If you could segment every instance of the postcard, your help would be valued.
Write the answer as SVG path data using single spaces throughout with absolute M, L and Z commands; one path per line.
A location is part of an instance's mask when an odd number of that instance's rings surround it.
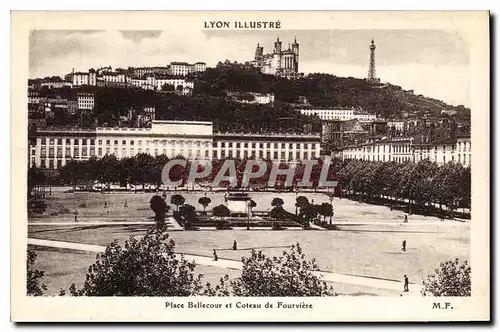
M 17 322 L 309 322 L 490 321 L 490 227 L 489 12 L 390 12 L 282 11 L 252 12 L 100 11 L 43 12 L 13 11 L 11 37 L 12 214 L 11 225 L 11 320 Z

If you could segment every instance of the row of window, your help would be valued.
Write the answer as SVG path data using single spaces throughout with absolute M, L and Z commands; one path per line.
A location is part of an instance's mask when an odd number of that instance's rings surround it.
M 344 115 L 354 115 L 353 111 L 334 110 L 322 110 L 318 111 L 314 110 L 308 111 L 310 110 L 306 110 L 302 112 L 304 113 L 311 114 L 325 114 Z
M 392 156 L 392 159 L 388 156 L 387 161 L 391 160 L 393 161 L 400 162 L 410 161 L 419 162 L 417 161 L 431 158 L 424 156 L 421 159 L 416 156 L 408 157 Z M 366 158 L 358 158 L 354 155 L 346 155 L 346 159 L 358 159 L 376 161 L 386 161 L 386 157 L 384 154 L 381 159 L 379 155 L 373 155 Z M 458 163 L 463 163 L 461 164 L 467 165 L 467 158 L 470 162 L 470 154 L 468 159 L 466 154 L 460 155 L 462 154 L 458 154 Z M 444 165 L 447 161 L 446 156 L 442 155 L 442 162 Z M 455 162 L 455 157 L 453 154 L 450 161 Z M 436 157 L 431 160 L 438 162 Z
M 385 153 L 386 149 L 386 145 L 379 146 L 378 144 L 377 146 L 371 147 L 363 147 L 362 150 L 364 152 L 381 152 L 381 151 Z M 405 145 L 403 146 L 394 146 L 393 148 L 393 152 L 396 153 L 405 153 L 406 151 L 408 154 L 411 150 L 411 146 L 409 145 Z M 465 142 L 464 145 L 463 150 L 461 148 L 460 142 L 459 144 L 459 148 L 458 150 L 460 151 L 465 151 L 466 147 Z M 425 151 L 430 152 L 431 148 L 427 147 L 422 149 L 425 153 Z M 438 146 L 434 146 L 434 151 L 436 154 L 438 150 Z M 455 146 L 451 144 L 451 151 L 455 151 Z M 446 151 L 446 145 L 443 145 L 441 150 Z M 391 146 L 388 147 L 388 152 L 391 153 Z M 469 152 L 470 150 L 470 143 L 469 145 Z M 361 148 L 358 150 L 361 151 Z
M 70 144 L 80 145 L 95 145 L 95 139 L 90 139 L 90 144 L 88 144 L 88 139 L 52 139 L 54 138 L 49 139 L 41 138 L 41 145 L 45 145 L 47 144 L 52 145 L 56 144 L 58 145 L 62 145 L 64 140 L 66 145 L 72 145 Z M 200 146 L 208 147 L 210 143 L 206 142 L 202 143 L 201 141 L 191 142 L 193 141 L 172 141 L 163 140 L 161 141 L 157 140 L 153 141 L 147 140 L 145 142 L 146 145 L 162 143 L 160 144 L 169 144 L 175 146 L 177 142 L 181 146 L 183 146 L 185 142 L 187 146 L 191 146 L 202 147 Z M 119 140 L 97 140 L 98 145 L 103 145 L 103 141 L 107 145 L 112 145 L 112 141 L 114 146 L 119 144 Z M 127 145 L 127 140 L 121 140 L 121 145 Z M 128 145 L 134 145 L 136 141 L 130 140 Z M 138 140 L 138 145 L 141 146 L 143 142 L 142 140 Z
M 463 149 L 462 147 L 462 143 L 458 143 L 458 151 L 466 151 L 467 145 L 467 143 L 463 143 Z M 451 150 L 454 151 L 456 150 L 456 146 L 455 145 L 451 145 Z M 468 147 L 468 151 L 472 150 L 471 149 L 471 144 L 469 143 Z M 443 145 L 442 148 L 443 151 L 447 150 L 446 149 L 446 145 Z M 434 146 L 434 149 L 437 150 L 438 148 L 438 146 Z
M 398 153 L 409 153 L 410 151 L 410 147 L 409 145 L 405 145 L 403 146 L 397 146 L 391 147 L 393 146 L 388 146 L 388 151 L 390 154 L 392 149 L 393 151 L 391 152 Z M 363 152 L 381 152 L 385 153 L 386 151 L 386 146 L 384 145 L 381 146 L 377 145 L 378 146 L 368 147 L 363 147 Z M 393 149 L 390 148 L 392 147 Z
M 62 158 L 64 153 L 64 158 L 80 157 L 80 152 L 82 157 L 92 156 L 96 156 L 96 149 L 92 146 L 88 149 L 80 149 L 77 145 L 72 148 L 67 146 L 63 149 L 62 147 L 49 147 L 47 152 L 47 147 L 41 147 L 40 154 L 41 158 L 50 157 L 55 157 Z M 233 150 L 229 150 L 227 156 L 231 157 L 244 158 L 259 156 L 260 158 L 264 158 L 264 152 L 266 157 L 267 158 L 271 159 L 271 151 L 255 150 L 251 152 L 244 150 L 242 154 L 238 149 L 233 155 Z M 113 154 L 118 155 L 119 149 L 115 147 L 112 151 L 110 147 L 104 149 L 100 147 L 97 150 L 97 156 L 102 157 L 105 150 L 105 154 Z M 175 148 L 168 151 L 172 157 L 179 154 L 184 155 L 184 149 L 180 149 L 178 153 Z M 131 147 L 128 151 L 130 156 L 135 155 L 135 149 Z M 122 156 L 127 156 L 127 148 L 122 148 L 121 153 Z M 294 159 L 294 152 L 290 151 L 288 153 L 288 159 Z M 282 160 L 286 158 L 286 151 L 280 151 Z M 279 153 L 278 151 L 274 151 L 273 155 L 274 159 L 278 159 Z M 300 159 L 300 151 L 295 151 L 295 159 Z M 221 149 L 220 157 L 226 157 L 226 151 Z M 197 158 L 201 156 L 201 150 L 195 150 Z M 154 149 L 154 156 L 159 155 L 160 151 L 159 149 Z M 204 150 L 204 156 L 209 158 L 209 150 Z M 188 156 L 193 157 L 192 153 L 193 149 L 188 149 Z M 143 153 L 143 148 L 137 148 L 137 154 Z M 308 159 L 308 151 L 304 151 L 304 158 Z M 163 149 L 161 153 L 167 156 L 167 149 Z M 144 152 L 150 154 L 151 150 L 147 147 Z M 214 157 L 217 158 L 218 154 L 217 150 L 214 150 Z M 314 152 L 312 152 L 310 157 L 314 158 Z
M 257 143 L 245 143 L 221 142 L 220 146 L 222 147 L 220 148 L 234 148 L 232 147 L 239 148 L 247 148 L 252 147 L 250 148 L 255 148 L 257 147 Z M 293 149 L 293 143 L 259 143 L 261 147 L 265 149 L 268 148 L 274 147 L 274 149 L 286 148 L 288 146 L 289 149 Z M 308 149 L 312 149 L 313 148 L 313 144 L 311 143 L 296 143 L 296 147 L 298 148 L 299 144 L 301 144 L 304 148 Z M 217 142 L 213 142 L 213 148 L 218 147 Z
M 62 158 L 63 156 L 63 149 L 59 146 L 55 151 L 54 147 L 49 147 L 48 152 L 46 148 L 42 146 L 40 154 L 41 158 L 45 158 L 47 157 L 51 158 L 55 157 Z M 80 157 L 80 150 L 77 146 L 72 149 L 69 146 L 64 149 L 64 158 Z M 115 148 L 112 150 L 108 147 L 104 149 L 99 147 L 97 150 L 97 156 L 102 157 L 104 152 L 108 155 L 112 153 L 118 155 L 119 148 Z M 95 147 L 90 147 L 90 149 L 81 149 L 81 157 L 96 156 L 96 151 Z M 197 157 L 201 157 L 201 150 L 197 149 L 197 150 L 188 149 L 187 154 L 189 158 L 196 156 Z M 170 156 L 174 157 L 178 155 L 184 155 L 184 149 L 180 149 L 177 153 L 176 149 L 170 149 Z M 151 151 L 148 147 L 143 151 L 142 147 L 137 149 L 137 154 L 145 153 L 150 155 Z M 159 149 L 154 149 L 154 156 L 158 156 L 160 153 L 166 155 L 167 155 L 167 149 L 163 149 L 161 152 Z M 127 155 L 127 149 L 122 147 L 121 153 L 122 157 Z M 129 152 L 129 156 L 135 155 L 135 148 L 130 148 Z M 209 150 L 204 150 L 204 157 L 209 157 Z
M 274 151 L 272 155 L 269 150 L 264 153 L 264 150 L 259 150 L 258 153 L 248 153 L 248 151 L 244 151 L 241 153 L 237 150 L 234 154 L 232 150 L 229 150 L 227 156 L 224 150 L 221 150 L 220 156 L 215 149 L 213 152 L 213 158 L 223 158 L 227 157 L 232 158 L 244 158 L 242 159 L 251 158 L 256 158 L 257 156 L 261 159 L 272 159 L 277 160 L 278 158 L 281 160 L 286 160 L 286 159 L 290 161 L 295 159 L 296 160 L 301 159 L 300 152 L 297 151 L 295 154 L 289 150 L 288 156 L 285 151 L 281 151 L 279 154 L 278 151 Z M 302 159 L 308 159 L 309 155 L 307 151 L 304 151 Z M 313 151 L 311 154 L 311 158 L 315 158 L 315 154 Z
M 471 151 L 471 144 L 466 142 L 459 142 L 458 145 L 458 151 Z
M 95 139 L 90 139 L 90 144 L 88 144 L 88 139 L 65 139 L 57 138 L 59 139 L 49 138 L 51 139 L 41 138 L 41 145 L 55 145 L 53 144 L 62 145 L 64 140 L 66 145 L 76 144 L 74 145 L 95 145 Z M 175 146 L 177 142 L 181 146 L 183 146 L 185 142 L 187 146 L 193 145 L 199 147 L 201 146 L 208 147 L 210 143 L 198 141 L 194 142 L 190 141 L 170 141 L 164 140 L 160 141 L 158 140 L 154 141 L 146 140 L 144 144 L 149 145 L 153 142 L 155 144 L 161 143 L 164 144 L 169 144 Z M 238 148 L 256 148 L 258 143 L 243 143 L 221 142 L 221 147 L 224 148 L 226 147 L 231 148 L 235 147 Z M 293 149 L 293 143 L 259 143 L 263 149 L 274 147 L 275 149 L 286 148 Z M 119 140 L 97 140 L 99 145 L 103 145 L 103 141 L 107 145 L 117 145 L 119 144 Z M 300 144 L 307 149 L 313 149 L 313 143 L 296 143 L 296 148 Z M 121 140 L 122 145 L 127 145 L 127 140 Z M 134 140 L 128 141 L 131 146 L 135 144 Z M 141 139 L 136 142 L 141 146 L 143 142 Z M 213 147 L 218 147 L 217 142 L 213 142 Z

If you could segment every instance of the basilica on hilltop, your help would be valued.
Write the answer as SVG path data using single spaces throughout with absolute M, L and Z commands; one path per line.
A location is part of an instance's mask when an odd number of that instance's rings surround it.
M 264 54 L 264 47 L 257 43 L 254 60 L 250 62 L 254 66 L 260 69 L 262 73 L 289 78 L 293 78 L 298 75 L 299 63 L 299 44 L 295 38 L 293 44 L 289 44 L 287 49 L 283 49 L 282 43 L 278 37 L 274 44 L 274 48 L 272 53 Z

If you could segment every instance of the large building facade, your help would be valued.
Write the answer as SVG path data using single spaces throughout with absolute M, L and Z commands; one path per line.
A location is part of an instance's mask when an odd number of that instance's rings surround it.
M 305 115 L 314 115 L 318 116 L 322 120 L 341 120 L 345 121 L 357 119 L 362 122 L 372 122 L 377 120 L 376 114 L 371 114 L 355 108 L 301 108 L 296 110 Z
M 299 69 L 299 44 L 296 39 L 295 39 L 293 44 L 286 49 L 283 49 L 282 43 L 278 37 L 274 45 L 273 53 L 264 54 L 264 48 L 257 43 L 254 60 L 251 63 L 256 67 L 260 68 L 262 73 L 278 76 L 290 78 L 297 76 Z
M 420 139 L 413 137 L 397 137 L 389 139 L 384 139 L 357 145 L 347 146 L 342 150 L 342 159 L 352 159 L 372 161 L 418 162 L 427 159 L 439 165 L 445 164 L 449 162 L 454 162 L 459 163 L 465 166 L 471 166 L 471 142 L 470 137 L 466 136 L 453 139 L 439 140 L 428 143 L 424 143 Z
M 178 121 L 154 120 L 150 128 L 97 128 L 92 130 L 76 129 L 44 129 L 37 132 L 35 137 L 31 137 L 30 154 L 30 164 L 39 167 L 49 169 L 57 169 L 67 164 L 70 160 L 87 160 L 92 157 L 102 158 L 106 155 L 115 155 L 118 159 L 144 153 L 154 156 L 165 155 L 170 158 L 174 158 L 180 155 L 187 159 L 206 159 L 230 157 L 235 158 L 247 158 L 254 157 L 258 159 L 267 158 L 277 161 L 289 161 L 303 159 L 313 159 L 320 156 L 320 135 L 263 134 L 213 133 L 213 122 L 193 121 Z
M 286 162 L 300 160 L 308 160 L 320 157 L 320 135 L 302 135 L 280 134 L 253 134 L 231 133 L 218 133 L 214 135 L 213 153 L 213 157 L 221 159 L 226 157 L 243 159 L 247 158 L 266 159 Z
M 71 72 L 65 76 L 65 84 L 73 87 L 86 86 L 116 86 L 120 87 L 135 86 L 143 88 L 145 79 L 149 76 L 159 78 L 165 78 L 181 80 L 189 74 L 203 72 L 207 69 L 206 63 L 202 62 L 198 62 L 191 64 L 184 62 L 171 62 L 169 66 L 143 67 L 129 67 L 127 70 L 118 68 L 113 71 L 111 67 L 104 67 L 97 70 L 91 69 L 87 72 Z

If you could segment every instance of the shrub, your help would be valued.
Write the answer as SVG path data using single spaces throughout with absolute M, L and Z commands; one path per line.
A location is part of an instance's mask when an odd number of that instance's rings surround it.
M 71 212 L 68 208 L 62 205 L 61 205 L 58 212 L 56 213 L 61 214 L 67 214 Z
M 214 288 L 208 286 L 206 292 L 210 295 L 226 296 L 230 293 L 234 296 L 262 296 L 285 297 L 326 296 L 332 296 L 336 295 L 332 287 L 327 285 L 322 279 L 313 272 L 319 270 L 315 260 L 307 261 L 299 244 L 296 245 L 291 247 L 290 251 L 284 251 L 282 256 L 276 257 L 267 257 L 260 251 L 252 250 L 251 257 L 242 257 L 243 267 L 241 277 L 236 280 L 228 282 L 228 278 L 222 278 L 219 285 Z
M 216 225 L 216 229 L 219 230 L 227 230 L 232 229 L 229 224 L 229 223 L 224 221 L 218 220 Z
M 38 214 L 42 214 L 46 211 L 47 207 L 47 204 L 42 200 L 37 200 L 30 201 L 29 208 L 33 213 Z
M 276 222 L 275 221 L 272 225 L 272 230 L 283 230 L 286 229 L 279 224 L 281 223 Z
M 42 296 L 44 291 L 48 290 L 46 286 L 47 285 L 40 283 L 44 276 L 44 272 L 33 268 L 33 266 L 36 260 L 37 256 L 36 252 L 32 249 L 28 249 L 27 254 L 27 296 Z
M 440 267 L 436 269 L 434 274 L 430 274 L 424 282 L 424 286 L 421 292 L 424 296 L 471 296 L 471 278 L 470 280 L 471 269 L 467 261 L 461 262 L 458 259 L 446 261 L 440 264 Z
M 96 262 L 89 267 L 83 288 L 78 290 L 74 284 L 68 289 L 73 296 L 193 296 L 202 294 L 201 275 L 194 275 L 195 264 L 174 253 L 175 244 L 173 240 L 168 240 L 168 234 L 159 232 L 145 235 L 140 241 L 133 237 L 126 241 L 122 248 L 116 240 L 108 245 L 104 253 L 98 254 Z
M 185 223 L 184 225 L 184 229 L 187 230 L 199 230 L 199 226 L 198 228 L 195 224 L 191 223 Z

